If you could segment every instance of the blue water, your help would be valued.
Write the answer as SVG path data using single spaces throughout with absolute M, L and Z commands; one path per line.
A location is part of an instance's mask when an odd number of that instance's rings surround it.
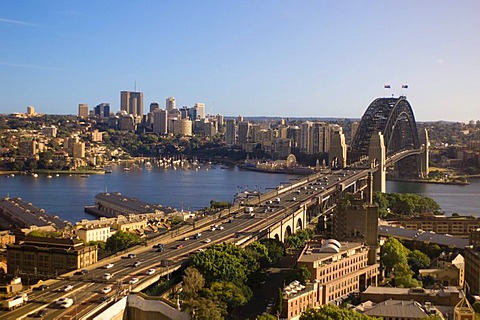
M 131 171 L 125 172 L 121 166 L 113 167 L 113 173 L 102 175 L 90 175 L 90 178 L 83 178 L 78 175 L 71 175 L 66 174 L 48 179 L 46 175 L 39 175 L 38 179 L 31 176 L 17 175 L 13 177 L 0 177 L 0 197 L 19 197 L 48 212 L 70 222 L 76 222 L 82 219 L 92 219 L 93 217 L 84 212 L 84 205 L 93 205 L 97 194 L 101 192 L 119 192 L 128 197 L 134 197 L 147 202 L 187 210 L 197 210 L 208 206 L 211 200 L 232 202 L 235 194 L 245 189 L 264 191 L 298 178 L 294 175 L 272 174 L 242 170 L 236 167 L 222 169 L 219 165 L 209 166 L 204 165 L 198 170 L 177 170 L 155 167 L 151 170 L 146 170 L 143 166 L 132 167 Z M 431 197 L 438 202 L 444 212 L 449 215 L 454 212 L 471 215 L 480 216 L 480 179 L 472 179 L 471 184 L 466 186 L 450 185 L 427 184 L 406 182 L 387 182 L 387 192 L 409 192 Z
M 57 215 L 62 219 L 72 222 L 76 222 L 82 219 L 92 219 L 92 216 L 84 212 L 84 205 L 94 205 L 96 195 L 101 192 L 119 192 L 128 197 L 135 197 L 143 201 L 155 204 L 160 204 L 166 207 L 170 206 L 175 208 L 194 211 L 209 206 L 211 200 L 232 202 L 236 193 L 246 189 L 264 192 L 269 188 L 273 188 L 292 179 L 299 178 L 294 175 L 272 174 L 242 170 L 236 167 L 224 169 L 218 165 L 205 166 L 197 170 L 166 169 L 159 167 L 154 167 L 150 170 L 146 170 L 143 166 L 133 167 L 126 173 L 121 166 L 113 167 L 112 174 L 93 174 L 88 178 L 83 178 L 78 175 L 62 174 L 49 179 L 46 174 L 40 175 L 36 178 L 29 175 L 17 175 L 13 177 L 0 177 L 0 197 L 19 197 L 37 207 L 45 209 L 50 214 Z

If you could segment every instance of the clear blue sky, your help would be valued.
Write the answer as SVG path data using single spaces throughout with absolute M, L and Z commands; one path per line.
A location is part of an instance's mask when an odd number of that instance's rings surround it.
M 409 89 L 404 91 L 412 105 L 417 121 L 437 120 L 466 121 L 480 117 L 480 1 L 305 1 L 259 0 L 131 1 L 5 0 L 0 3 L 0 113 L 25 112 L 28 105 L 33 105 L 39 113 L 76 114 L 79 103 L 88 103 L 91 108 L 102 102 L 110 102 L 113 111 L 119 111 L 120 90 L 133 90 L 136 80 L 138 91 L 144 92 L 145 111 L 153 100 L 164 106 L 166 97 L 175 96 L 178 107 L 204 101 L 212 114 L 255 116 L 312 117 L 360 117 L 375 97 L 402 93 L 400 86 L 408 83 Z M 384 91 L 383 84 L 391 84 L 392 90 Z

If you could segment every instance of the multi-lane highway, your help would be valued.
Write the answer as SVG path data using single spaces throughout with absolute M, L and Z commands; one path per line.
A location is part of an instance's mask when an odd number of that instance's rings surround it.
M 188 230 L 173 237 L 163 239 L 130 252 L 135 257 L 117 256 L 98 263 L 88 269 L 88 273 L 74 275 L 74 272 L 64 275 L 62 280 L 50 280 L 45 283 L 49 286 L 44 290 L 28 291 L 29 299 L 27 304 L 12 311 L 0 311 L 0 319 L 13 319 L 32 318 L 40 312 L 44 313 L 42 319 L 80 319 L 105 306 L 132 291 L 138 291 L 160 280 L 161 277 L 171 272 L 187 261 L 189 256 L 204 249 L 213 244 L 225 242 L 246 243 L 262 234 L 261 232 L 296 210 L 304 203 L 308 203 L 316 197 L 328 196 L 337 190 L 339 186 L 344 186 L 366 174 L 358 169 L 333 171 L 323 174 L 318 174 L 281 186 L 265 195 L 247 199 L 247 203 L 222 215 L 219 214 L 206 218 L 210 223 L 201 228 L 188 228 Z M 65 310 L 57 300 L 71 297 L 74 303 L 70 306 L 66 305 Z M 163 245 L 164 251 L 154 248 L 160 241 Z M 72 286 L 70 291 L 60 291 L 67 286 Z

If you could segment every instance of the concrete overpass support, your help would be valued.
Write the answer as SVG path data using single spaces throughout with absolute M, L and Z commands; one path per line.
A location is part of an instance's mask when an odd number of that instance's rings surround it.
M 347 146 L 345 141 L 345 137 L 342 131 L 338 130 L 333 133 L 331 140 L 329 154 L 329 160 L 331 168 L 342 168 L 346 167 L 347 155 Z
M 373 175 L 373 187 L 374 191 L 386 192 L 386 169 L 385 165 L 386 159 L 386 154 L 383 134 L 380 131 L 376 134 L 372 134 L 370 142 L 369 153 L 369 157 L 370 161 L 373 161 L 377 170 Z
M 422 147 L 423 151 L 420 155 L 419 158 L 419 162 L 420 174 L 422 178 L 427 178 L 429 173 L 429 142 L 428 133 L 426 129 L 422 130 L 424 131 L 420 131 L 419 136 L 419 141 Z

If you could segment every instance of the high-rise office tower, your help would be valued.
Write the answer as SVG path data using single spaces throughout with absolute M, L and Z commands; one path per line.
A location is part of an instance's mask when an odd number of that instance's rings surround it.
M 168 97 L 166 100 L 166 110 L 170 112 L 171 111 L 176 108 L 176 102 L 174 97 Z
M 79 104 L 78 109 L 78 117 L 83 118 L 87 118 L 89 114 L 88 104 Z
M 158 103 L 156 102 L 152 102 L 150 105 L 150 112 L 155 112 L 153 111 L 160 108 L 160 107 Z
M 196 103 L 194 107 L 194 108 L 196 111 L 196 119 L 203 119 L 205 118 L 205 104 L 203 103 Z M 191 119 L 194 120 L 196 120 L 195 119 Z
M 139 92 L 121 91 L 121 110 L 126 111 L 128 115 L 129 114 L 133 115 L 134 117 L 137 116 L 143 116 L 143 93 Z
M 249 121 L 242 121 L 238 123 L 238 144 L 241 145 L 245 144 L 245 143 L 249 142 L 250 132 L 250 125 Z
M 35 115 L 35 110 L 34 106 L 28 106 L 27 109 L 27 115 L 31 116 Z
M 95 116 L 101 118 L 108 118 L 110 114 L 110 104 L 108 103 L 102 103 L 98 105 L 94 108 L 94 110 Z
M 155 109 L 153 112 L 154 117 L 153 122 L 153 132 L 158 133 L 163 135 L 168 133 L 168 110 L 160 109 Z
M 225 141 L 226 145 L 231 145 L 229 146 L 235 145 L 236 139 L 236 123 L 235 119 L 228 119 L 226 120 L 226 124 Z

